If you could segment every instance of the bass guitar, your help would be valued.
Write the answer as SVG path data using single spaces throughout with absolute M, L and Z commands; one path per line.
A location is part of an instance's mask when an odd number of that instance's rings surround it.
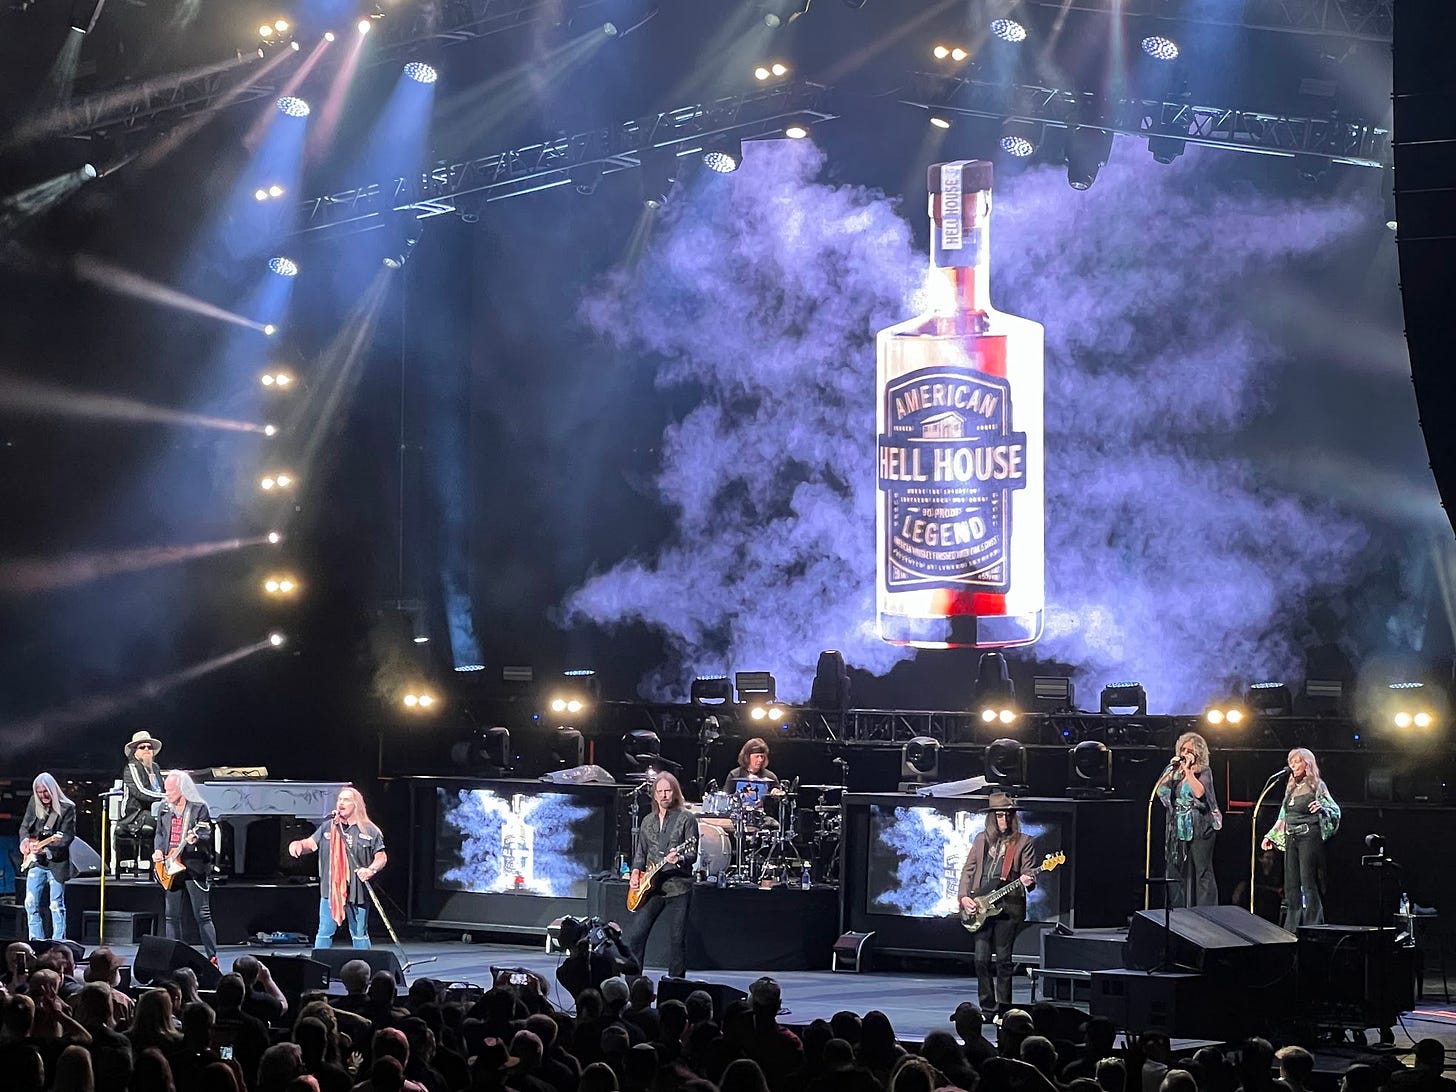
M 973 913 L 962 908 L 960 912 L 961 923 L 966 930 L 973 933 L 979 931 L 989 918 L 1000 912 L 1000 903 L 1010 894 L 1023 886 L 1019 877 L 1011 882 L 986 894 L 972 896 L 976 902 L 976 909 Z M 1050 872 L 1066 862 L 1065 852 L 1059 851 L 1046 856 L 1036 872 Z
M 683 853 L 694 844 L 693 839 L 671 848 L 663 859 L 642 873 L 638 889 L 634 891 L 629 889 L 627 896 L 627 909 L 634 913 L 653 891 L 662 871 L 676 866 L 678 862 L 671 864 L 665 858 L 675 853 Z
M 23 874 L 29 871 L 31 867 L 37 864 L 41 855 L 46 848 L 58 841 L 64 836 L 60 833 L 56 833 L 36 842 L 31 851 L 25 854 L 22 860 L 20 871 Z
M 203 821 L 198 823 L 185 834 L 177 846 L 172 849 L 162 860 L 154 862 L 154 871 L 158 881 L 165 890 L 171 891 L 186 870 L 186 865 L 181 862 L 180 857 L 185 847 L 195 841 L 196 837 L 212 825 L 207 821 Z

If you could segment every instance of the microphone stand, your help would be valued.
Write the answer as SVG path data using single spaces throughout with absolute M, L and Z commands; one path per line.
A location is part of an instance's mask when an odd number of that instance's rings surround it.
M 1153 807 L 1158 795 L 1158 791 L 1164 780 L 1175 767 L 1176 762 L 1168 765 L 1155 783 L 1148 800 L 1146 821 L 1145 868 L 1145 877 L 1148 881 L 1145 886 L 1144 910 L 1151 909 L 1150 901 L 1152 887 L 1151 866 L 1152 824 Z M 1167 903 L 1167 893 L 1165 889 L 1165 908 Z
M 1268 793 L 1279 780 L 1286 775 L 1287 770 L 1282 770 L 1269 778 L 1254 804 L 1250 814 L 1251 830 L 1251 843 L 1249 891 L 1249 911 L 1253 914 L 1255 903 L 1255 888 L 1257 872 L 1257 854 L 1260 842 L 1257 815 Z M 1290 892 L 1285 892 L 1286 901 L 1290 896 Z

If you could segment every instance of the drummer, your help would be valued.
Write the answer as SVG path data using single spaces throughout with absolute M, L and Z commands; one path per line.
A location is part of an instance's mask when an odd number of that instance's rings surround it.
M 726 784 L 730 787 L 741 780 L 768 782 L 770 786 L 766 795 L 774 797 L 782 797 L 784 793 L 778 776 L 769 769 L 769 746 L 763 738 L 755 737 L 748 739 L 743 745 L 737 757 L 738 765 L 729 773 Z

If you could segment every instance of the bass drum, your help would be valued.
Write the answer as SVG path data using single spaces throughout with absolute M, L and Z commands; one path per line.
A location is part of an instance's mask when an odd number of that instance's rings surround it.
M 730 831 L 724 829 L 708 820 L 700 820 L 698 824 L 699 842 L 696 869 L 713 878 L 732 867 L 733 860 L 733 837 Z
M 707 816 L 722 817 L 732 817 L 736 798 L 733 794 L 721 792 L 705 793 L 702 804 L 702 813 Z

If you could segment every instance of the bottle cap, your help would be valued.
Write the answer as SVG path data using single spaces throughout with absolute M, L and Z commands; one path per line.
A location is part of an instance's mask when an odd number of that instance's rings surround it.
M 960 192 L 967 193 L 991 190 L 993 186 L 993 164 L 989 161 L 973 160 L 934 164 L 928 168 L 928 191 L 932 194 L 941 193 L 943 171 L 959 169 L 961 183 Z

